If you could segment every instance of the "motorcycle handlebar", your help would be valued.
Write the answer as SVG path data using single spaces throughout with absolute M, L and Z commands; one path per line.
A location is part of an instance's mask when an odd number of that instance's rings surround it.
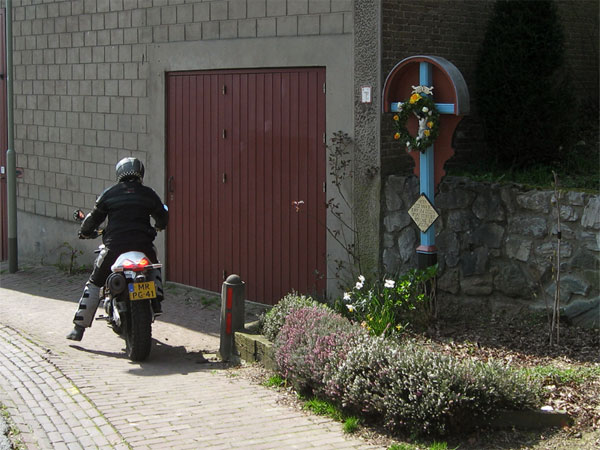
M 100 236 L 104 233 L 104 230 L 102 229 L 97 229 L 99 230 L 95 230 L 93 234 L 89 235 L 84 235 L 79 232 L 78 235 L 79 239 L 94 239 Z
M 100 236 L 104 233 L 104 229 L 98 229 L 93 232 L 93 234 L 89 235 L 82 235 L 80 230 L 78 234 L 79 239 L 92 239 L 96 238 Z M 78 209 L 74 211 L 73 215 L 73 219 L 76 221 L 82 223 L 85 218 L 85 214 L 82 210 Z
M 81 210 L 79 209 L 74 211 L 73 216 L 74 220 L 81 223 L 85 218 L 85 213 Z M 100 236 L 104 233 L 104 229 L 97 229 L 94 234 L 89 236 L 83 236 L 80 232 L 79 234 L 79 238 L 82 239 L 93 239 Z M 162 228 L 155 227 L 155 230 L 158 232 L 165 230 Z

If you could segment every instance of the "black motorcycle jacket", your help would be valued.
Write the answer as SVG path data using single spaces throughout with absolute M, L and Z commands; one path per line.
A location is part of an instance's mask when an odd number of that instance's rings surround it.
M 156 229 L 164 229 L 168 222 L 168 210 L 154 190 L 137 181 L 123 181 L 105 190 L 97 200 L 94 209 L 89 213 L 81 224 L 80 233 L 83 237 L 90 237 L 108 216 L 108 222 L 102 236 L 104 244 L 108 247 L 129 247 L 133 249 L 137 246 L 146 246 L 152 243 L 156 235 Z M 150 216 L 155 220 L 154 228 L 150 222 Z

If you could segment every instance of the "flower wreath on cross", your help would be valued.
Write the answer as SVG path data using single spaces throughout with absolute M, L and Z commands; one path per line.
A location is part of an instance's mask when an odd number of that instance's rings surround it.
M 419 86 L 413 86 L 412 94 L 408 102 L 399 103 L 399 111 L 393 117 L 394 122 L 397 130 L 394 135 L 394 139 L 406 144 L 407 151 L 416 150 L 424 152 L 431 146 L 439 134 L 439 114 L 432 96 L 433 87 Z M 411 114 L 413 114 L 417 117 L 419 125 L 417 136 L 413 137 L 406 128 L 406 124 Z

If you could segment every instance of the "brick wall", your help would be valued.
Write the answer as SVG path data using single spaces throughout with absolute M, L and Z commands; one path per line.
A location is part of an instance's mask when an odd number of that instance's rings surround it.
M 148 46 L 186 41 L 262 38 L 266 37 L 352 34 L 352 0 L 73 0 L 69 1 L 15 0 L 13 6 L 15 125 L 15 145 L 18 166 L 24 168 L 24 177 L 18 181 L 17 207 L 23 211 L 49 217 L 69 220 L 73 208 L 91 208 L 98 194 L 114 182 L 114 164 L 122 157 L 132 155 L 145 161 L 149 144 L 148 110 L 153 107 L 153 99 L 149 97 L 148 81 L 151 70 L 147 59 Z
M 487 22 L 493 9 L 494 1 L 470 0 L 454 0 L 450 1 L 424 0 L 417 2 L 406 0 L 383 0 L 382 34 L 383 38 L 382 61 L 382 75 L 384 79 L 396 63 L 409 56 L 420 54 L 440 56 L 449 60 L 461 71 L 469 88 L 474 85 L 475 64 L 480 46 L 484 36 Z M 566 41 L 566 60 L 578 91 L 584 92 L 598 104 L 598 2 L 594 0 L 556 0 L 563 24 Z M 481 146 L 483 141 L 477 118 L 476 101 L 471 87 L 471 115 L 465 118 L 457 130 L 455 143 L 456 155 L 450 162 L 455 164 Z M 397 145 L 393 142 L 391 120 L 382 119 L 382 165 L 386 173 L 406 173 L 412 170 L 412 159 L 397 150 Z

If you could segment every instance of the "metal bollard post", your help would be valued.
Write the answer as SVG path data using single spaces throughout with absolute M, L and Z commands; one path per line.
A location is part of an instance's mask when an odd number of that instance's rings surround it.
M 235 331 L 244 330 L 245 310 L 245 284 L 238 275 L 231 274 L 222 285 L 220 328 L 220 343 L 219 356 L 224 361 L 230 360 L 233 351 L 234 337 Z

